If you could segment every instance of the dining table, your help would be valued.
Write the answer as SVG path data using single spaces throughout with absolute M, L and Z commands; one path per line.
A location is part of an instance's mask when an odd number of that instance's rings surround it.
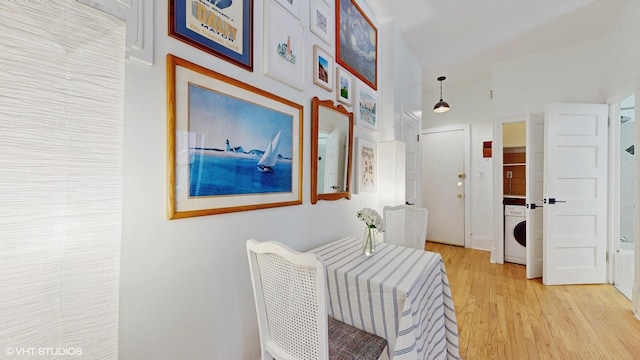
M 358 328 L 385 338 L 388 343 L 387 352 L 380 359 L 415 360 L 460 359 L 458 344 L 458 331 L 453 300 L 444 263 L 440 254 L 388 243 L 378 243 L 374 255 L 364 256 L 362 239 L 355 237 L 347 237 L 310 250 L 323 261 L 326 270 L 328 293 L 328 311 L 330 316 Z

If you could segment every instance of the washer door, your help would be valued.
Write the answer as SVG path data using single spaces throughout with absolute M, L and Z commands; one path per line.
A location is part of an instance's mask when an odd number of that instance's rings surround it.
M 515 239 L 521 246 L 526 247 L 526 221 L 521 221 L 514 227 L 513 234 Z

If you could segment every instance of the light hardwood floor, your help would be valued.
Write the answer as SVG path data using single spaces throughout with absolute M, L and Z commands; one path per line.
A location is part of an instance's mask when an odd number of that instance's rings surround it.
M 572 359 L 583 360 L 592 359 L 631 360 L 640 359 L 640 321 L 635 318 L 631 310 L 631 302 L 611 285 L 544 286 L 540 279 L 526 280 L 525 266 L 513 264 L 498 265 L 489 263 L 490 252 L 428 242 L 426 250 L 441 253 L 444 260 L 453 295 L 459 331 L 460 356 L 466 360 L 505 359 L 511 360 L 532 359 Z

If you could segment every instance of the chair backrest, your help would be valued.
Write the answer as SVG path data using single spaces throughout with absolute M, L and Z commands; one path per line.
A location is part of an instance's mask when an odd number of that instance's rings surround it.
M 399 205 L 397 206 L 384 206 L 383 211 L 384 233 L 383 238 L 385 242 L 424 250 L 427 232 L 428 214 L 428 210 L 424 208 L 419 208 L 407 205 Z
M 278 242 L 261 242 L 251 239 L 246 242 L 258 321 L 262 355 L 262 359 L 328 359 L 328 317 L 326 305 L 326 282 L 324 264 L 316 255 L 297 252 Z

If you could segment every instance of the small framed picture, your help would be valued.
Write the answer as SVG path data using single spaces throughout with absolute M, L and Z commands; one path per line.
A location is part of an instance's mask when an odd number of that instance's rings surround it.
M 334 66 L 333 61 L 333 57 L 331 56 L 317 45 L 314 45 L 313 57 L 314 61 L 313 72 L 314 70 L 313 78 L 313 82 L 317 85 L 329 91 L 333 91 L 333 72 Z
M 302 0 L 275 0 L 279 3 L 296 17 L 296 18 L 300 18 L 299 13 L 299 2 Z
M 265 58 L 264 71 L 266 75 L 292 87 L 300 90 L 304 90 L 304 50 L 305 46 L 304 31 L 304 27 L 296 18 L 275 2 L 271 0 L 265 0 L 265 7 L 264 17 L 265 25 L 265 39 L 264 46 Z
M 320 2 L 316 0 L 312 0 L 310 4 L 310 30 L 327 44 L 331 46 L 333 42 L 333 32 L 335 29 L 334 18 L 329 8 L 324 2 Z
M 353 78 L 351 74 L 345 70 L 341 68 L 336 68 L 336 85 L 337 89 L 336 94 L 336 100 L 346 105 L 350 106 L 352 105 L 353 89 Z
M 367 192 L 376 192 L 377 186 L 377 154 L 376 143 L 360 138 L 356 138 L 354 156 L 356 160 L 356 172 L 355 191 L 356 193 Z
M 360 82 L 357 87 L 356 96 L 356 102 L 354 105 L 354 110 L 356 117 L 356 126 L 373 131 L 379 131 L 379 114 L 378 97 L 377 93 L 372 90 L 367 86 Z

